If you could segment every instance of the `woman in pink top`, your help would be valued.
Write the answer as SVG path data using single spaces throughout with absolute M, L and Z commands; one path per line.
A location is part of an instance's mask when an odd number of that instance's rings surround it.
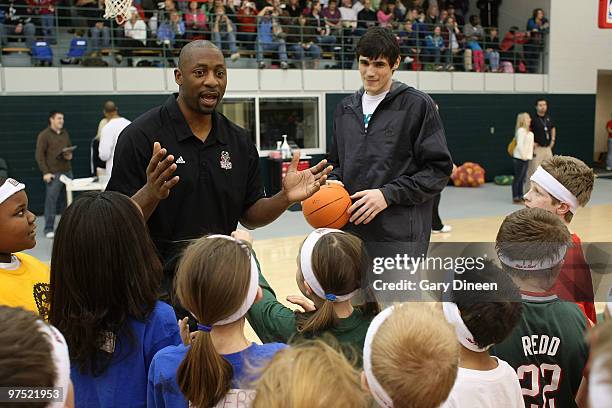
M 190 39 L 199 38 L 204 38 L 202 31 L 208 31 L 207 22 L 207 18 L 205 10 L 201 8 L 199 8 L 200 4 L 198 1 L 191 1 L 189 4 L 189 9 L 184 15 L 185 25 L 187 33 L 187 37 Z
M 380 26 L 383 27 L 393 28 L 393 24 L 395 21 L 395 4 L 393 1 L 389 1 L 383 0 L 380 4 L 379 12 L 378 10 L 377 14 L 377 18 Z

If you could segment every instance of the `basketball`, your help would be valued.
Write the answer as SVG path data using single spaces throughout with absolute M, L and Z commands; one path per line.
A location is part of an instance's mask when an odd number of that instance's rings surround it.
M 336 183 L 329 183 L 321 187 L 319 191 L 309 198 L 302 202 L 302 211 L 307 222 L 314 228 L 334 228 L 338 229 L 344 226 L 349 220 L 348 208 L 351 206 L 352 202 L 348 193 L 344 187 Z

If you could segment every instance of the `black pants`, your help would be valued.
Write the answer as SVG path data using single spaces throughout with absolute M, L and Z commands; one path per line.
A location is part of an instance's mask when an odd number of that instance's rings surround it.
M 522 195 L 523 187 L 524 180 L 527 172 L 529 161 L 527 160 L 521 160 L 513 157 L 514 176 L 514 180 L 512 186 L 512 191 L 513 199 L 521 199 Z
M 441 198 L 441 193 L 439 193 L 433 198 L 432 219 L 432 230 L 441 230 L 444 226 L 440 217 L 439 212 L 439 205 Z

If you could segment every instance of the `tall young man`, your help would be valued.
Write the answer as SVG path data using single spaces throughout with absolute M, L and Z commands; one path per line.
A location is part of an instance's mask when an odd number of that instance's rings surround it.
M 349 209 L 350 221 L 345 228 L 368 242 L 380 242 L 384 241 L 429 243 L 431 228 L 432 198 L 444 188 L 452 171 L 452 160 L 446 144 L 443 126 L 435 104 L 429 96 L 392 78 L 394 72 L 400 64 L 400 49 L 393 33 L 388 28 L 372 27 L 360 38 L 356 51 L 363 88 L 345 99 L 337 106 L 334 116 L 333 143 L 329 159 L 334 168 L 328 179 L 344 183 L 354 202 Z

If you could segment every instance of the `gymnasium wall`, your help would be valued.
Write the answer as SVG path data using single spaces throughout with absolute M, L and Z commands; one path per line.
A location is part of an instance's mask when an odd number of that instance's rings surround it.
M 34 156 L 37 135 L 46 125 L 48 111 L 52 108 L 65 112 L 67 128 L 74 144 L 79 146 L 75 152 L 73 164 L 75 177 L 85 177 L 89 175 L 90 140 L 94 137 L 101 114 L 101 107 L 104 101 L 111 98 L 120 106 L 122 114 L 129 118 L 134 118 L 154 106 L 161 104 L 167 98 L 167 94 L 142 95 L 107 95 L 4 96 L 0 98 L 0 157 L 7 159 L 9 166 L 9 174 L 27 184 L 31 207 L 37 214 L 42 211 L 44 196 L 44 186 Z M 439 93 L 431 95 L 439 105 L 453 159 L 458 164 L 468 161 L 478 162 L 486 169 L 488 181 L 495 175 L 512 173 L 511 161 L 506 152 L 506 147 L 512 136 L 516 114 L 521 111 L 531 111 L 536 96 L 532 94 L 462 94 Z M 559 154 L 570 154 L 591 163 L 593 148 L 595 95 L 558 94 L 548 95 L 552 114 L 558 126 L 558 144 L 555 152 Z M 333 112 L 337 104 L 347 93 L 328 93 L 325 98 L 327 147 L 331 146 L 331 129 Z M 268 175 L 266 159 L 261 158 L 262 174 L 267 183 Z M 323 155 L 315 155 L 312 160 L 320 160 Z

